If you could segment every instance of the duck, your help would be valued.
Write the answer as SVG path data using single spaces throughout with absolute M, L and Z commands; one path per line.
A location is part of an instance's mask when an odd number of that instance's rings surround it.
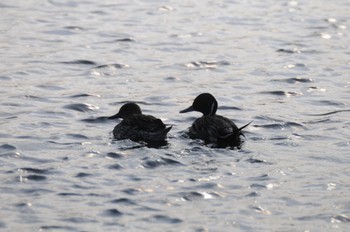
M 172 126 L 166 127 L 162 120 L 153 116 L 149 115 L 144 115 L 141 110 L 138 104 L 130 102 L 121 106 L 118 113 L 112 116 L 108 117 L 108 119 L 113 119 L 120 118 L 123 120 L 113 128 L 113 133 L 115 140 L 122 140 L 129 139 L 135 142 L 158 143 L 164 142 L 166 139 L 167 133 L 171 130 Z
M 185 109 L 180 111 L 180 113 L 185 113 L 195 111 L 202 113 L 202 117 L 198 118 L 194 121 L 189 129 L 188 134 L 191 139 L 198 139 L 202 140 L 207 144 L 213 144 L 214 146 L 222 148 L 227 147 L 234 147 L 241 148 L 242 142 L 241 136 L 245 137 L 242 130 L 248 126 L 251 122 L 239 128 L 236 125 L 236 124 L 229 119 L 223 116 L 215 114 L 218 108 L 218 102 L 212 94 L 208 93 L 202 93 L 194 99 L 193 104 L 189 107 Z

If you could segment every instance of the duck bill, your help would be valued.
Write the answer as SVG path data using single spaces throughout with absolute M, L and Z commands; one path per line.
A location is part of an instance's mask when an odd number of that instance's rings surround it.
M 120 116 L 118 112 L 117 114 L 116 114 L 112 116 L 108 117 L 108 119 L 113 119 L 120 118 Z
M 185 113 L 193 111 L 195 111 L 193 107 L 194 106 L 192 106 L 188 107 L 188 108 L 181 111 L 179 112 L 181 113 Z

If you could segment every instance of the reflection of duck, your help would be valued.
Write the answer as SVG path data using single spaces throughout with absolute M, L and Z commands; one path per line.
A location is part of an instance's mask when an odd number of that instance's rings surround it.
M 154 117 L 150 115 L 144 115 L 138 105 L 134 103 L 125 103 L 120 109 L 118 113 L 113 116 L 109 117 L 109 119 L 120 118 L 124 119 L 116 126 L 113 131 L 114 138 L 118 140 L 129 139 L 136 142 L 142 141 L 147 142 L 164 142 L 167 134 L 172 127 L 166 127 L 162 120 Z
M 195 120 L 192 125 L 189 129 L 189 134 L 190 138 L 195 139 L 200 139 L 205 141 L 205 143 L 213 143 L 220 147 L 240 147 L 242 143 L 240 136 L 244 136 L 241 130 L 250 124 L 250 122 L 239 129 L 232 121 L 225 117 L 216 114 L 218 104 L 215 98 L 209 93 L 203 93 L 196 97 L 192 105 L 188 108 L 184 110 L 180 111 L 180 113 L 184 113 L 193 111 L 197 111 L 203 113 L 203 116 Z

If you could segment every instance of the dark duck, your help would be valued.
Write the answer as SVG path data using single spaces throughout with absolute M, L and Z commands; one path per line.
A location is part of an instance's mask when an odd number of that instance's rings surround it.
M 111 119 L 120 118 L 124 119 L 120 123 L 116 125 L 113 131 L 114 138 L 118 140 L 129 139 L 136 142 L 157 143 L 165 142 L 167 133 L 171 130 L 172 126 L 168 127 L 162 122 L 162 120 L 150 115 L 144 115 L 141 110 L 139 106 L 135 103 L 125 103 L 120 109 L 118 113 L 108 118 Z
M 242 143 L 241 136 L 244 136 L 242 130 L 250 124 L 249 123 L 239 128 L 229 119 L 220 115 L 216 115 L 218 104 L 214 96 L 209 93 L 202 93 L 196 97 L 192 105 L 188 108 L 184 110 L 180 111 L 180 113 L 185 113 L 193 111 L 201 112 L 203 116 L 195 120 L 192 125 L 189 129 L 189 134 L 190 138 L 195 139 L 199 139 L 203 140 L 207 144 L 213 144 L 217 147 L 234 147 L 241 148 Z

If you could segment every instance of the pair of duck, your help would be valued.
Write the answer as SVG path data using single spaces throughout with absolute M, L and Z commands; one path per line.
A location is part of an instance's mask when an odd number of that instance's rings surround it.
M 241 136 L 243 136 L 242 129 L 248 126 L 250 123 L 238 128 L 232 121 L 225 117 L 216 114 L 218 104 L 214 96 L 209 93 L 202 93 L 196 97 L 191 106 L 184 110 L 180 111 L 180 113 L 185 113 L 193 111 L 201 112 L 203 116 L 195 120 L 189 130 L 189 137 L 192 139 L 201 139 L 207 144 L 215 144 L 219 147 L 240 147 L 241 143 Z M 122 118 L 123 120 L 114 128 L 113 133 L 114 137 L 118 140 L 129 139 L 136 142 L 143 141 L 147 143 L 157 143 L 165 141 L 167 133 L 171 130 L 172 126 L 166 127 L 162 120 L 150 115 L 144 115 L 138 105 L 134 103 L 125 103 L 116 115 L 109 117 L 109 119 Z

